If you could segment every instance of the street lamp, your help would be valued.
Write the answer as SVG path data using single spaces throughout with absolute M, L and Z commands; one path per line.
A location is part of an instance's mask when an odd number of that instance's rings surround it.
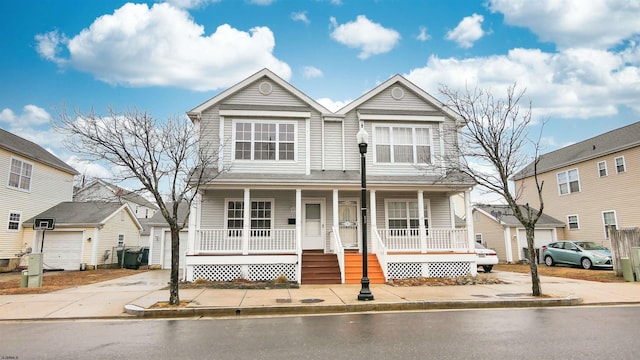
M 375 299 L 369 288 L 370 281 L 368 277 L 368 261 L 367 238 L 367 219 L 366 214 L 367 210 L 366 195 L 366 160 L 365 155 L 367 151 L 368 141 L 368 134 L 362 125 L 356 136 L 357 138 L 361 161 L 361 207 L 362 229 L 362 270 L 361 289 L 358 295 L 358 300 L 368 301 Z

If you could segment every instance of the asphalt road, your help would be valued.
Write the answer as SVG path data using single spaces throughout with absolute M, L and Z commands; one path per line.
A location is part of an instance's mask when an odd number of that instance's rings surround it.
M 640 306 L 619 307 L 587 307 L 379 313 L 320 316 L 218 319 L 88 321 L 1 322 L 0 359 L 276 359 L 571 359 L 640 359 Z

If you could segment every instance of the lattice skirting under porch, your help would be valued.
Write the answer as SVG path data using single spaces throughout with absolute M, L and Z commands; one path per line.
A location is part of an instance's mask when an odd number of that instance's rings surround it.
M 286 276 L 289 281 L 297 281 L 295 264 L 253 264 L 249 265 L 194 265 L 193 280 L 202 279 L 213 281 L 232 281 L 241 278 L 253 281 L 271 281 L 282 275 Z
M 468 262 L 452 262 L 408 263 L 390 262 L 392 263 L 388 263 L 388 277 L 391 279 L 416 278 L 421 277 L 434 277 L 438 278 L 447 277 L 454 277 L 465 276 L 471 272 L 471 264 Z

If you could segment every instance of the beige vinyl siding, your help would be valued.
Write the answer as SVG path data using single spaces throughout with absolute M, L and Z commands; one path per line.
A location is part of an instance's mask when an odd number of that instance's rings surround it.
M 23 191 L 8 187 L 9 168 L 12 154 L 4 149 L 0 149 L 0 180 L 2 184 L 0 188 L 0 198 L 4 200 L 0 202 L 0 258 L 12 258 L 24 247 L 21 240 L 23 236 L 22 231 L 23 222 L 63 201 L 71 201 L 73 194 L 73 175 L 17 155 L 12 157 L 33 165 L 30 192 Z M 20 225 L 19 231 L 7 231 L 9 213 L 14 211 L 21 212 Z
M 99 265 L 103 264 L 103 255 L 107 249 L 110 251 L 110 256 L 116 256 L 113 252 L 113 248 L 117 246 L 119 234 L 125 234 L 125 246 L 139 246 L 139 230 L 136 225 L 134 220 L 124 209 L 119 211 L 110 218 L 99 231 L 99 240 L 97 251 L 97 260 Z M 92 262 L 92 256 L 93 246 L 92 242 L 87 242 L 88 234 L 93 234 L 93 227 L 85 232 L 84 247 L 84 251 L 82 261 L 88 264 L 94 265 Z M 112 258 L 110 257 L 106 263 L 112 263 Z M 124 211 L 124 220 L 121 220 L 121 215 Z
M 579 230 L 569 230 L 567 225 L 564 231 L 564 239 L 569 240 L 584 240 L 601 241 L 605 240 L 604 227 L 602 216 L 602 211 L 616 211 L 617 227 L 640 227 L 640 208 L 638 204 L 640 197 L 640 187 L 637 182 L 640 175 L 640 146 L 630 149 L 547 172 L 539 175 L 539 180 L 544 181 L 543 198 L 545 202 L 545 213 L 567 223 L 567 215 L 578 215 L 579 225 Z M 573 193 L 566 195 L 559 196 L 556 173 L 578 168 L 580 184 L 580 192 Z M 525 203 L 537 204 L 535 188 L 532 177 L 517 182 L 518 189 L 524 185 L 524 195 L 520 202 Z M 626 168 L 624 173 L 616 174 L 614 159 L 620 156 L 624 156 Z M 601 161 L 607 161 L 608 177 L 599 177 L 597 165 Z
M 335 122 L 325 121 L 324 125 L 325 127 L 325 144 L 324 148 L 325 152 L 324 158 L 325 166 L 325 170 L 343 170 L 343 157 L 342 153 L 343 149 L 342 126 L 342 122 Z M 355 140 L 353 141 L 347 141 L 346 143 L 352 146 L 357 146 Z M 316 152 L 315 147 L 312 146 L 312 154 Z M 315 138 L 315 136 L 312 132 L 312 137 Z M 312 170 L 316 168 L 312 166 Z

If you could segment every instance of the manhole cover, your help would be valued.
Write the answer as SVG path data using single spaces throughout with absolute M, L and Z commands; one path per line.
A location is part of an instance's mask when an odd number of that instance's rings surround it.
M 317 303 L 322 302 L 325 300 L 321 299 L 303 299 L 299 301 L 302 303 Z

